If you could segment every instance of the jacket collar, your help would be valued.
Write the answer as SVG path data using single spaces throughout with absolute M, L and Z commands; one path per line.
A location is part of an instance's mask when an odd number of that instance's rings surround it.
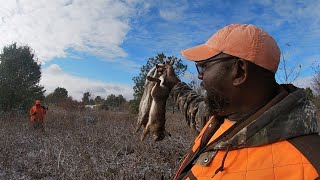
M 232 149 L 236 149 L 264 145 L 296 137 L 298 136 L 310 134 L 319 132 L 316 117 L 316 108 L 306 97 L 304 90 L 290 85 L 281 85 L 281 90 L 279 94 L 266 105 L 254 114 L 246 119 L 238 122 L 227 131 L 220 136 L 218 141 L 214 141 L 205 148 L 205 151 L 210 150 L 226 149 L 229 145 Z

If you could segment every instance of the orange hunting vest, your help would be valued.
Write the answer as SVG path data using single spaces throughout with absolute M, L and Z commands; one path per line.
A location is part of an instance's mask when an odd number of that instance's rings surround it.
M 38 108 L 35 106 L 33 106 L 30 110 L 30 115 L 32 120 L 43 120 L 44 117 L 46 113 L 47 112 L 43 109 L 45 108 L 40 107 Z
M 301 179 L 310 180 L 315 180 L 319 175 L 315 169 L 300 151 L 297 150 L 292 144 L 287 141 L 282 141 L 276 143 L 255 147 L 246 148 L 229 151 L 225 159 L 223 171 L 219 171 L 215 174 L 216 170 L 221 166 L 224 157 L 226 153 L 226 150 L 219 150 L 213 158 L 209 159 L 204 159 L 204 161 L 209 161 L 210 163 L 206 165 L 201 164 L 197 159 L 184 179 L 207 179 L 240 180 L 303 180 Z M 210 140 L 209 143 L 216 139 L 220 135 L 233 125 L 232 121 L 225 120 L 224 122 Z M 209 120 L 196 139 L 191 151 L 195 152 L 199 147 L 202 136 L 209 123 Z

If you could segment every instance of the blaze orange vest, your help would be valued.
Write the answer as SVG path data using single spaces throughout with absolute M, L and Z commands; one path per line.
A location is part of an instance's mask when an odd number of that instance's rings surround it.
M 42 107 L 36 108 L 38 107 L 34 106 L 30 109 L 30 112 L 31 120 L 43 120 L 44 116 L 45 116 L 46 112 Z
M 209 156 L 212 159 L 205 158 L 201 159 L 201 154 L 199 157 L 194 163 L 191 169 L 185 179 L 212 179 L 235 180 L 284 180 L 302 180 L 300 179 L 313 180 L 319 176 L 315 169 L 300 151 L 297 150 L 292 144 L 287 141 L 282 141 L 276 143 L 255 147 L 246 148 L 228 151 L 226 155 L 226 150 L 219 150 L 215 155 Z M 234 124 L 230 121 L 226 120 L 224 122 L 217 131 L 210 139 L 209 143 L 213 141 Z M 209 123 L 207 123 L 196 139 L 191 151 L 195 152 L 199 147 L 202 136 Z M 223 171 L 216 171 L 222 164 L 224 156 L 226 156 L 225 158 Z M 206 163 L 206 161 L 211 163 Z

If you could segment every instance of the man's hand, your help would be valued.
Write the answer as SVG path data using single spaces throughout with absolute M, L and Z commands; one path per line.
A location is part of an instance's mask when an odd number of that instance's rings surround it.
M 176 75 L 172 66 L 173 65 L 167 64 L 159 64 L 156 66 L 159 73 L 164 74 L 164 85 L 168 87 L 171 90 L 174 86 L 180 82 L 180 81 Z

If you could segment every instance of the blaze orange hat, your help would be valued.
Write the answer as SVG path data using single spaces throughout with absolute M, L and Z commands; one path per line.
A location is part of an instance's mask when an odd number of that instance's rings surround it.
M 41 104 L 40 101 L 41 100 L 36 100 L 35 103 L 36 105 Z
M 248 24 L 231 24 L 221 29 L 212 36 L 206 43 L 187 49 L 181 51 L 182 55 L 187 59 L 197 62 L 202 61 L 217 55 L 220 53 L 224 53 L 230 55 L 244 59 L 271 71 L 275 73 L 277 70 L 280 59 L 280 49 L 275 41 L 268 33 L 254 25 Z

